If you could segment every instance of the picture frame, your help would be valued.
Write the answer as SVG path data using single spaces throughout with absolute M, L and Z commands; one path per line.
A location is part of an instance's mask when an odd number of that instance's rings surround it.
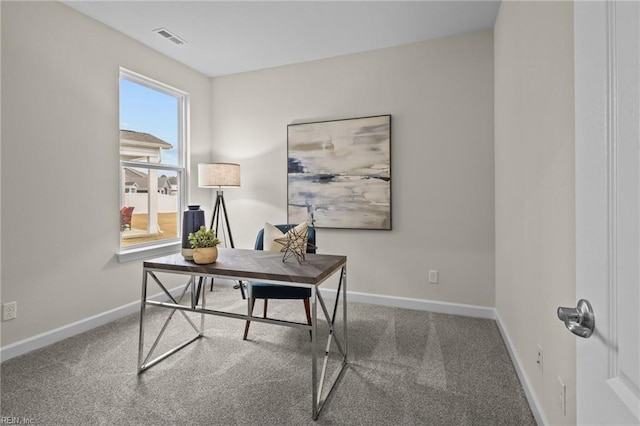
M 312 226 L 319 228 L 391 230 L 391 115 L 373 116 L 288 124 L 287 129 L 288 171 L 287 175 L 288 223 L 300 223 L 306 220 Z

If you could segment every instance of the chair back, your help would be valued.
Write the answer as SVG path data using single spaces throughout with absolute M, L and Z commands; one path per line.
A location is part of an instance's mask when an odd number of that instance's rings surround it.
M 316 253 L 315 242 L 316 244 L 316 231 L 314 227 L 308 227 L 308 243 L 306 253 Z M 257 236 L 255 245 L 254 250 L 263 250 L 264 240 L 264 228 L 259 231 Z M 285 233 L 298 225 L 286 224 L 282 224 L 278 225 L 273 225 L 282 232 Z
M 131 225 L 132 213 L 135 207 L 133 207 L 123 206 L 120 211 L 121 217 L 121 224 Z

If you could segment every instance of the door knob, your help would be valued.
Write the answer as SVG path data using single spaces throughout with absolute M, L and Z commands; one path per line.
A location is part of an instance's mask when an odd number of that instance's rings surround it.
M 589 302 L 584 299 L 580 299 L 576 308 L 558 307 L 557 314 L 559 319 L 565 323 L 566 328 L 574 334 L 580 337 L 587 338 L 591 336 L 595 328 L 595 316 L 592 308 Z

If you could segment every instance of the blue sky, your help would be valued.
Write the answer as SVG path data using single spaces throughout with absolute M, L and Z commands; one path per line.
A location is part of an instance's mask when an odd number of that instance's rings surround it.
M 174 97 L 122 78 L 120 78 L 120 129 L 149 133 L 173 145 L 172 149 L 163 151 L 163 163 L 177 165 L 178 161 L 177 149 L 179 125 L 178 120 L 178 99 Z

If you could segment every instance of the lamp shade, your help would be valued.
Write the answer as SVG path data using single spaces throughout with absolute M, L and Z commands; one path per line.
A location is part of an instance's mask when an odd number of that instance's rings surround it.
M 198 164 L 198 185 L 202 188 L 227 187 L 240 187 L 240 165 L 233 163 L 204 163 L 202 164 Z

